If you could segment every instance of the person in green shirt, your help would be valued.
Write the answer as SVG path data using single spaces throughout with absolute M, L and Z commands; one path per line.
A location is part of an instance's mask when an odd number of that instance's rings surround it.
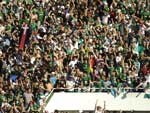
M 145 10 L 143 13 L 143 20 L 146 21 L 149 16 L 150 19 L 150 11 Z
M 28 4 L 32 5 L 33 4 L 33 0 L 25 0 L 26 4 Z
M 89 74 L 91 71 L 89 64 L 88 58 L 87 60 L 86 58 L 83 62 L 83 69 L 85 73 Z
M 21 27 L 24 22 L 28 24 L 30 21 L 30 19 L 28 18 L 21 18 L 23 19 L 19 19 L 19 26 Z
M 39 105 L 34 102 L 30 102 L 30 104 L 28 108 L 28 111 L 33 113 L 37 113 L 38 111 Z
M 38 28 L 38 26 L 36 22 L 32 22 L 31 24 L 32 32 L 36 32 Z
M 2 94 L 0 94 L 0 104 L 1 106 L 4 100 L 5 100 L 5 96 Z
M 117 75 L 120 77 L 122 75 L 123 71 L 123 69 L 121 65 L 118 65 L 116 68 Z
M 10 0 L 5 0 L 6 4 L 9 4 Z
M 87 87 L 90 86 L 91 80 L 91 79 L 90 75 L 89 75 L 85 73 L 84 72 L 82 79 L 83 87 Z
M 67 48 L 66 51 L 67 55 L 71 55 L 72 53 L 72 52 L 71 48 Z
M 125 20 L 122 20 L 119 26 L 120 35 L 123 36 L 126 34 L 126 25 L 124 21 Z
M 40 9 L 38 12 L 38 18 L 41 24 L 44 22 L 45 14 L 45 13 L 42 8 L 41 6 Z
M 112 62 L 110 64 L 110 68 L 107 64 L 107 67 L 109 71 L 110 77 L 112 77 L 112 74 L 115 70 L 115 68 Z
M 3 20 L 3 14 L 4 13 L 0 12 L 0 20 Z
M 135 12 L 136 11 L 132 8 L 134 7 L 129 7 L 128 10 L 130 15 L 134 14 Z
M 96 88 L 96 92 L 99 92 L 102 87 L 104 87 L 104 83 L 102 79 L 97 79 L 94 83 L 94 88 Z
M 122 83 L 119 77 L 117 80 L 117 88 L 121 88 L 123 84 Z
M 13 27 L 11 24 L 9 24 L 6 26 L 6 30 L 10 32 L 12 31 Z

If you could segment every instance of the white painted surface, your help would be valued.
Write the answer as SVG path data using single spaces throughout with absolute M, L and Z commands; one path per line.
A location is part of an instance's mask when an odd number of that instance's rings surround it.
M 137 111 L 150 111 L 150 100 L 148 99 L 144 99 L 144 93 L 141 93 L 140 95 L 137 93 L 128 93 L 125 99 L 122 99 L 123 95 L 124 94 L 120 94 L 118 97 L 114 98 L 111 94 L 105 93 L 68 93 L 63 92 L 59 93 L 54 93 L 53 97 L 51 99 L 47 105 L 45 109 L 45 110 L 49 111 L 49 113 L 53 112 L 55 109 L 62 110 L 94 110 L 95 108 L 96 101 L 98 100 L 98 106 L 99 104 L 102 108 L 104 105 L 104 101 L 106 101 L 106 110 L 124 110 L 128 111 L 132 110 Z

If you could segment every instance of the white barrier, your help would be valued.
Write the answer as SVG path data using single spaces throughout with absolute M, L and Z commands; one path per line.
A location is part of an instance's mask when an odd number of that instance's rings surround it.
M 129 93 L 125 96 L 123 93 L 116 97 L 116 98 L 109 93 L 97 92 L 99 93 L 72 93 L 64 92 L 60 92 L 58 93 L 54 93 L 51 99 L 48 103 L 45 109 L 47 111 L 50 113 L 54 111 L 55 109 L 62 110 L 72 111 L 85 110 L 93 111 L 95 108 L 96 101 L 98 100 L 98 106 L 99 104 L 102 108 L 104 104 L 104 100 L 106 103 L 106 110 L 115 111 L 121 111 L 119 110 L 128 111 L 150 111 L 150 100 L 144 98 L 144 93 Z

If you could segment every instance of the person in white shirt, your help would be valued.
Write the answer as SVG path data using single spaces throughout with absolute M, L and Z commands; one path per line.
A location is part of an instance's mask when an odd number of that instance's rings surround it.
M 79 60 L 75 57 L 70 61 L 69 66 L 72 66 L 70 67 L 74 68 L 78 61 Z
M 148 75 L 146 77 L 146 81 L 150 83 L 150 73 L 148 73 Z
M 109 19 L 110 15 L 105 15 L 104 17 L 103 15 L 102 22 L 102 23 L 107 25 L 108 23 L 108 17 Z
M 146 79 L 143 79 L 140 83 L 136 88 L 138 91 L 140 87 L 142 90 L 146 88 L 148 81 L 147 83 Z
M 74 80 L 70 78 L 70 80 L 67 80 L 67 84 L 66 82 L 68 90 L 69 91 L 73 91 L 74 89 L 75 84 Z
M 118 63 L 122 60 L 122 56 L 120 52 L 118 56 L 116 56 L 116 62 Z

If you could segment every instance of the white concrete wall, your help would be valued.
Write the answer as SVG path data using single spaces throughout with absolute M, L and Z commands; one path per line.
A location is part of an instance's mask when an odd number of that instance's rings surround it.
M 45 109 L 50 113 L 56 109 L 61 110 L 94 110 L 95 108 L 96 101 L 98 101 L 98 105 L 102 106 L 103 108 L 104 102 L 105 100 L 106 102 L 106 110 L 111 110 L 115 111 L 120 110 L 128 111 L 132 110 L 136 111 L 146 111 L 144 113 L 147 111 L 150 111 L 150 100 L 148 99 L 144 99 L 144 93 L 141 93 L 140 95 L 137 93 L 129 93 L 125 96 L 127 97 L 123 99 L 122 100 L 123 94 L 120 94 L 118 97 L 114 98 L 111 94 L 105 93 L 68 93 L 62 92 L 60 93 L 54 93 L 53 97 L 51 99 L 47 105 Z M 139 112 L 141 113 L 143 112 Z

